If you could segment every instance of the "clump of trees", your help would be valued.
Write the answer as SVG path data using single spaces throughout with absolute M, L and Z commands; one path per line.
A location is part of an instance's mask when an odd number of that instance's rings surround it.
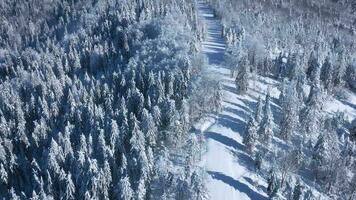
M 277 1 L 209 0 L 218 15 L 222 20 L 223 28 L 221 32 L 227 43 L 226 64 L 231 69 L 231 76 L 235 81 L 237 93 L 243 95 L 247 93 L 251 83 L 257 75 L 271 78 L 280 81 L 279 89 L 280 93 L 279 98 L 274 101 L 277 105 L 272 115 L 270 98 L 268 94 L 264 103 L 260 97 L 257 103 L 255 113 L 247 121 L 243 142 L 247 151 L 255 160 L 256 169 L 267 177 L 264 167 L 264 160 L 269 160 L 274 169 L 273 176 L 268 179 L 270 197 L 277 198 L 280 194 L 291 199 L 302 199 L 305 188 L 306 198 L 312 198 L 313 193 L 308 192 L 307 187 L 316 187 L 331 197 L 350 199 L 355 195 L 352 185 L 352 175 L 346 177 L 345 174 L 353 174 L 355 155 L 355 142 L 354 125 L 350 125 L 341 112 L 326 114 L 324 102 L 331 97 L 342 98 L 344 90 L 355 91 L 355 64 L 351 54 L 356 51 L 353 36 L 348 30 L 352 26 L 349 21 L 342 20 L 351 17 L 351 1 L 325 1 L 321 2 Z M 298 172 L 300 168 L 312 171 L 313 177 L 303 177 L 315 181 L 317 185 L 309 186 L 302 181 L 296 182 L 296 178 L 304 175 Z M 270 143 L 275 136 L 286 146 L 283 147 Z M 333 16 L 338 16 L 339 20 L 335 21 Z M 275 189 L 277 181 L 278 183 L 278 193 Z M 278 114 L 275 120 L 273 114 Z M 342 7 L 344 12 L 339 12 Z
M 161 1 L 144 0 L 140 1 L 117 0 L 111 1 L 13 1 L 5 0 L 0 3 L 1 22 L 0 31 L 0 198 L 11 199 L 139 199 L 158 198 L 162 195 L 170 196 L 177 195 L 182 184 L 178 183 L 180 174 L 169 168 L 169 163 L 174 161 L 174 148 L 185 145 L 190 141 L 187 132 L 194 119 L 190 118 L 189 108 L 193 106 L 188 100 L 193 92 L 192 85 L 199 64 L 192 59 L 196 53 L 196 48 L 203 34 L 196 15 L 196 2 L 175 0 Z M 189 161 L 191 169 L 182 180 L 193 196 L 201 199 L 205 194 L 202 178 L 204 174 Z M 161 182 L 165 183 L 166 190 L 162 193 L 157 192 L 154 187 Z M 180 151 L 183 158 L 187 155 L 186 151 Z M 159 165 L 161 161 L 166 165 Z

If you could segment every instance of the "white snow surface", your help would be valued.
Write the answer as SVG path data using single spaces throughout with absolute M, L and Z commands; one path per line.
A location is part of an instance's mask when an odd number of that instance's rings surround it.
M 208 64 L 205 68 L 205 72 L 210 74 L 222 81 L 223 88 L 224 108 L 223 112 L 218 115 L 215 123 L 206 130 L 203 129 L 206 140 L 207 150 L 203 158 L 202 163 L 205 167 L 209 176 L 207 185 L 209 192 L 210 199 L 217 200 L 231 200 L 235 199 L 239 200 L 252 199 L 256 200 L 261 199 L 267 199 L 267 195 L 260 188 L 266 188 L 266 183 L 262 178 L 256 177 L 255 173 L 250 169 L 253 165 L 252 159 L 244 152 L 244 148 L 242 142 L 242 132 L 245 126 L 246 116 L 250 109 L 248 103 L 255 100 L 250 97 L 242 98 L 234 93 L 234 83 L 233 79 L 229 77 L 229 70 L 225 67 L 223 63 L 225 47 L 225 43 L 221 35 L 221 28 L 220 21 L 215 17 L 211 8 L 205 2 L 199 2 L 199 15 L 206 25 L 207 33 L 206 41 L 203 44 L 203 52 L 208 58 Z

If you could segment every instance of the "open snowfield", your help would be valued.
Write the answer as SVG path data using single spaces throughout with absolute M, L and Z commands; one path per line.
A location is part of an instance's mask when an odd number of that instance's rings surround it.
M 217 78 L 223 81 L 224 106 L 224 110 L 218 117 L 216 123 L 205 131 L 205 135 L 207 139 L 207 152 L 203 159 L 207 171 L 210 176 L 208 186 L 211 199 L 268 199 L 264 191 L 266 187 L 266 182 L 255 176 L 253 172 L 248 168 L 253 166 L 251 158 L 243 151 L 242 134 L 245 124 L 246 116 L 250 111 L 249 104 L 254 100 L 248 97 L 244 98 L 238 97 L 234 92 L 234 83 L 233 79 L 229 77 L 229 70 L 223 66 L 223 61 L 225 46 L 224 40 L 221 36 L 221 26 L 218 19 L 215 18 L 212 9 L 208 7 L 205 3 L 200 2 L 199 6 L 200 14 L 206 24 L 208 34 L 206 40 L 203 44 L 203 51 L 207 56 L 209 60 L 209 64 L 206 70 Z

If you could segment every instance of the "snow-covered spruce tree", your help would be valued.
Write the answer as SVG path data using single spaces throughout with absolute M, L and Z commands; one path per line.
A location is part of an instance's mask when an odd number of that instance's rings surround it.
M 282 138 L 288 140 L 294 132 L 298 126 L 299 122 L 298 111 L 299 113 L 298 107 L 299 101 L 297 95 L 295 82 L 291 82 L 287 87 L 285 96 L 280 101 L 282 105 L 282 113 L 283 111 L 282 118 L 280 128 L 280 134 Z
M 270 97 L 269 93 L 266 95 L 265 104 L 263 108 L 263 117 L 261 122 L 259 126 L 258 132 L 259 138 L 260 141 L 268 146 L 269 146 L 273 136 L 274 127 L 273 116 L 271 109 Z
M 204 182 L 204 178 L 203 173 L 204 173 L 202 169 L 196 169 L 198 170 L 194 171 L 191 177 L 191 185 L 193 193 L 192 198 L 192 199 L 201 200 L 207 200 L 209 199 L 208 190 L 205 185 Z
M 123 176 L 117 186 L 117 194 L 118 194 L 117 198 L 124 200 L 132 200 L 134 193 L 131 187 L 131 185 L 128 176 L 126 175 L 127 176 Z
M 346 85 L 351 89 L 354 91 L 356 90 L 356 65 L 355 63 L 353 64 L 349 64 L 346 70 Z
M 246 127 L 244 136 L 243 141 L 243 143 L 246 147 L 247 152 L 251 154 L 253 154 L 255 150 L 256 143 L 258 138 L 257 131 L 257 125 L 253 117 L 251 115 L 250 117 Z
M 169 150 L 165 147 L 163 146 L 160 151 L 159 155 L 156 162 L 155 163 L 154 169 L 157 181 L 158 186 L 159 184 L 158 192 L 160 197 L 165 196 L 168 198 L 167 195 L 168 195 L 170 191 L 169 192 L 170 187 L 169 187 L 172 183 L 173 164 L 171 160 L 170 159 L 170 155 Z
M 308 62 L 308 66 L 306 74 L 309 80 L 312 84 L 317 84 L 319 83 L 320 75 L 320 65 L 318 56 L 315 50 L 311 52 Z
M 249 65 L 248 60 L 246 56 L 243 56 L 239 62 L 238 66 L 237 75 L 235 80 L 235 84 L 237 89 L 237 92 L 240 94 L 244 94 L 247 92 L 249 84 Z
M 302 129 L 304 136 L 311 135 L 318 135 L 321 126 L 322 114 L 321 112 L 323 107 L 321 94 L 321 90 L 318 85 L 313 85 L 310 90 L 310 93 L 308 98 L 306 102 L 306 106 L 300 111 L 300 122 L 302 126 Z
M 130 134 L 132 135 L 130 141 L 131 150 L 130 151 L 130 156 L 128 162 L 130 168 L 129 169 L 129 174 L 133 189 L 134 189 L 135 192 L 138 188 L 139 184 L 141 178 L 146 178 L 148 171 L 147 172 L 148 166 L 146 152 L 145 138 L 144 133 L 140 130 L 138 122 L 135 116 L 131 112 L 130 117 Z
M 174 199 L 181 200 L 188 199 L 192 199 L 192 191 L 190 187 L 191 187 L 190 182 L 189 184 L 189 179 L 184 177 L 185 176 L 179 176 L 176 181 L 176 185 L 177 189 L 176 190 Z
M 288 84 L 288 80 L 287 79 L 283 79 L 283 80 L 279 87 L 280 92 L 279 97 L 278 99 L 280 104 L 283 104 L 285 96 L 286 96 L 286 92 Z
M 350 132 L 350 140 L 354 141 L 355 143 L 356 139 L 356 118 L 352 120 L 351 125 L 349 130 Z
M 344 86 L 345 82 L 345 74 L 347 66 L 347 65 L 344 53 L 340 53 L 337 58 L 336 61 L 336 66 L 334 67 L 333 76 L 333 85 L 336 87 L 340 87 Z
M 273 168 L 269 171 L 269 175 L 267 181 L 268 186 L 267 187 L 267 192 L 269 199 L 274 199 L 277 195 L 279 188 L 279 182 L 276 174 L 274 168 Z
M 341 151 L 339 145 L 339 143 L 335 142 L 337 139 L 336 133 L 330 132 L 325 132 L 320 134 L 316 143 L 313 149 L 313 152 L 311 165 L 314 170 L 315 176 L 320 182 L 325 190 L 328 192 L 334 187 L 335 181 L 340 175 L 341 171 L 339 169 L 345 168 L 343 166 L 342 160 L 340 156 Z
M 305 70 L 301 68 L 303 67 L 298 67 L 296 76 L 294 80 L 296 80 L 296 89 L 298 98 L 300 102 L 299 105 L 302 106 L 303 106 L 306 95 L 304 89 L 306 85 L 306 75 L 304 71 Z
M 329 57 L 326 57 L 324 62 L 321 68 L 320 79 L 325 89 L 329 91 L 332 90 L 333 84 L 333 64 L 331 62 Z
M 349 199 L 354 199 L 356 196 L 356 175 L 355 170 L 356 172 L 355 168 L 353 171 L 353 175 L 351 179 L 348 183 L 346 191 L 348 192 L 346 192 Z
M 295 53 L 293 53 L 289 52 L 288 54 L 286 66 L 285 74 L 283 74 L 283 77 L 287 77 L 290 80 L 294 79 L 296 76 L 298 69 L 296 68 L 300 67 L 300 63 L 299 59 L 300 59 L 298 55 Z
M 223 100 L 222 87 L 221 82 L 218 82 L 215 88 L 214 87 L 215 92 L 214 90 L 213 103 L 213 105 L 215 113 L 220 113 L 222 111 L 223 105 L 222 106 Z
M 149 147 L 150 147 L 155 150 L 157 138 L 157 128 L 155 124 L 154 120 L 151 114 L 145 109 L 144 109 L 142 113 L 142 117 L 141 118 L 142 120 L 140 125 L 141 129 L 145 134 L 146 145 Z
M 313 164 L 315 168 L 317 177 L 321 177 L 320 176 L 318 171 L 323 168 L 326 164 L 327 154 L 327 149 L 325 138 L 323 134 L 318 135 L 318 139 L 313 149 L 313 155 L 312 160 L 313 158 Z
M 254 161 L 256 171 L 260 171 L 262 166 L 263 158 L 262 154 L 261 152 L 257 152 L 255 156 Z
M 294 188 L 292 196 L 292 200 L 299 200 L 303 197 L 302 196 L 303 191 L 302 193 L 302 187 L 299 180 L 298 180 L 295 185 Z

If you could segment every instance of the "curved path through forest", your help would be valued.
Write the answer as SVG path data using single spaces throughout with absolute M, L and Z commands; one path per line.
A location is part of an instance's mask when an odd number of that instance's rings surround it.
M 207 35 L 203 45 L 203 52 L 208 58 L 208 62 L 205 73 L 213 76 L 222 81 L 223 89 L 223 103 L 224 109 L 217 117 L 216 122 L 204 132 L 206 140 L 207 150 L 203 157 L 203 163 L 209 175 L 207 185 L 209 192 L 210 199 L 215 200 L 238 200 L 251 199 L 255 200 L 262 199 L 268 199 L 265 193 L 266 187 L 264 180 L 253 174 L 253 160 L 245 153 L 242 141 L 242 136 L 247 116 L 253 106 L 253 101 L 250 96 L 245 97 L 238 96 L 235 92 L 234 80 L 230 76 L 229 70 L 224 65 L 224 54 L 226 45 L 221 33 L 222 27 L 219 19 L 214 16 L 212 8 L 204 1 L 199 1 L 199 16 L 205 24 Z

